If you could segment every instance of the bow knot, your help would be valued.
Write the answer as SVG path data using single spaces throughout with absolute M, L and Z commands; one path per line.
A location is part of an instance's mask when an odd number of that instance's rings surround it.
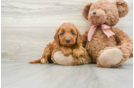
M 109 39 L 110 36 L 112 36 L 116 33 L 113 33 L 110 29 L 111 27 L 105 24 L 102 24 L 100 25 L 102 30 L 106 35 Z M 88 41 L 90 41 L 92 37 L 92 36 L 99 25 L 95 25 L 91 23 L 90 25 L 91 27 L 88 33 Z

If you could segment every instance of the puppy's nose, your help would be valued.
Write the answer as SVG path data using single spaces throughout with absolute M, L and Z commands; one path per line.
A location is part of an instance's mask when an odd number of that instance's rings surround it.
M 70 41 L 70 39 L 66 39 L 66 42 L 69 43 Z
M 97 12 L 93 12 L 94 16 L 96 13 Z

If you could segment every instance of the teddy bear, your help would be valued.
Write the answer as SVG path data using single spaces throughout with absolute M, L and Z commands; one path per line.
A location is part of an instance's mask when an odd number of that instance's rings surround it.
M 85 18 L 89 21 L 90 27 L 82 36 L 82 41 L 83 45 L 86 49 L 90 57 L 91 57 L 92 63 L 98 63 L 96 64 L 100 67 L 111 68 L 117 67 L 124 63 L 129 57 L 133 57 L 133 44 L 131 40 L 127 34 L 120 29 L 119 28 L 115 28 L 112 26 L 114 26 L 118 23 L 119 19 L 120 18 L 126 16 L 129 10 L 127 3 L 123 0 L 117 0 L 114 2 L 107 0 L 98 0 L 97 2 L 93 3 L 87 3 L 84 7 L 82 13 Z

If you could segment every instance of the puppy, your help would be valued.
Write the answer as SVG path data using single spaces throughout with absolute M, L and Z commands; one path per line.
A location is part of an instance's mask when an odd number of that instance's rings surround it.
M 53 42 L 48 44 L 44 50 L 44 52 L 42 56 L 43 57 L 39 59 L 34 61 L 28 62 L 31 63 L 39 63 L 48 64 L 49 62 L 49 58 L 51 59 L 53 63 L 63 65 L 77 65 L 90 63 L 91 61 L 90 57 L 89 57 L 87 52 L 85 48 L 83 48 L 81 40 L 81 35 L 79 31 L 75 26 L 74 24 L 70 23 L 63 23 L 57 30 L 55 36 L 54 35 L 54 40 Z

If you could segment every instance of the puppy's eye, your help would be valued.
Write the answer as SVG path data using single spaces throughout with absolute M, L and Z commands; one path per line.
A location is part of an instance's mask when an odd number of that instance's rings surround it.
M 64 32 L 60 35 L 64 35 L 65 33 Z
M 105 13 L 107 14 L 106 10 Z
M 71 32 L 72 35 L 75 35 L 73 34 L 75 33 Z

